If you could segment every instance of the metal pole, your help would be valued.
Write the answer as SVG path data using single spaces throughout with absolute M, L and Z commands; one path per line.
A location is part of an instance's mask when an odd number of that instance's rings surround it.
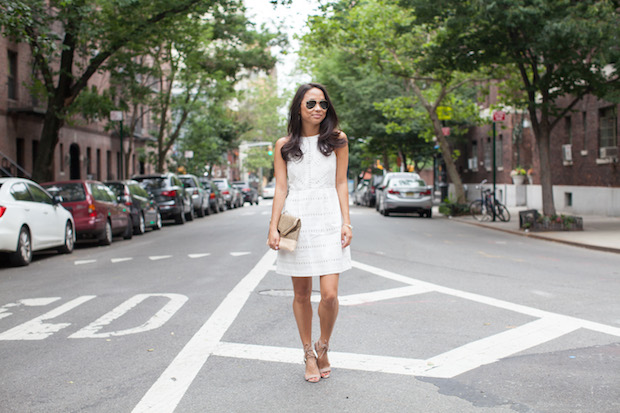
M 123 144 L 123 120 L 121 120 L 120 123 L 120 172 L 119 176 L 120 180 L 123 180 L 124 178 L 123 157 L 124 153 Z
M 496 178 L 496 123 L 494 120 L 493 125 L 493 143 L 492 147 L 493 153 L 493 204 L 493 219 L 494 223 L 496 220 L 495 205 Z

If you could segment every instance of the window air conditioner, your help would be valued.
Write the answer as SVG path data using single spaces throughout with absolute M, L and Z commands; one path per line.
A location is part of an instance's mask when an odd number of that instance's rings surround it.
M 603 159 L 608 158 L 618 158 L 618 148 L 616 147 L 601 147 L 599 150 L 599 157 Z
M 566 145 L 562 145 L 562 160 L 565 162 L 572 162 L 572 144 L 564 144 Z

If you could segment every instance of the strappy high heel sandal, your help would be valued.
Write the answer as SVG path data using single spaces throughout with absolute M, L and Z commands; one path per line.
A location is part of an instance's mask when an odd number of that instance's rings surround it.
M 317 358 L 311 345 L 307 344 L 308 345 L 304 345 L 304 364 L 307 364 L 308 361 L 313 359 L 316 365 L 318 370 Z M 311 383 L 315 383 L 319 382 L 320 378 L 320 374 L 311 374 L 305 373 L 304 376 L 305 380 Z
M 317 357 L 317 366 L 318 364 L 318 360 L 325 356 L 327 360 L 327 353 L 329 349 L 328 341 L 321 344 L 320 339 L 314 345 L 316 351 Z M 319 368 L 321 378 L 325 379 L 330 377 L 331 371 L 331 366 L 329 365 L 323 368 Z

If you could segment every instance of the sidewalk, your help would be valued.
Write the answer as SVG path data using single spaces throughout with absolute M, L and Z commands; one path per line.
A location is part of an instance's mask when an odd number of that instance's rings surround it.
M 509 208 L 511 218 L 509 222 L 502 222 L 498 220 L 495 222 L 479 222 L 469 215 L 451 218 L 457 221 L 512 233 L 528 237 L 553 241 L 586 248 L 609 252 L 620 253 L 620 217 L 588 216 L 582 216 L 584 231 L 526 232 L 519 228 L 519 212 L 528 208 Z M 435 207 L 436 216 L 442 216 Z

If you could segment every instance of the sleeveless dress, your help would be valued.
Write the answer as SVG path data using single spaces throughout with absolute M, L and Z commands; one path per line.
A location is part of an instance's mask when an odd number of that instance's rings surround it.
M 292 252 L 282 250 L 278 250 L 276 273 L 283 275 L 305 277 L 340 273 L 351 268 L 350 247 L 342 249 L 341 238 L 342 216 L 336 185 L 336 172 L 337 158 L 334 151 L 327 157 L 320 152 L 317 145 L 319 135 L 301 138 L 301 148 L 303 156 L 300 160 L 287 161 L 288 193 L 283 210 L 301 219 L 301 228 L 296 249 Z

